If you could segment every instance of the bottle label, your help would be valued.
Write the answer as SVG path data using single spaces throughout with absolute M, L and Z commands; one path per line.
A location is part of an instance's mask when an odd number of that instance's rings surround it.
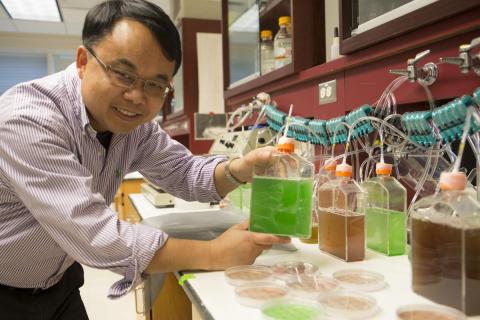
M 282 67 L 292 62 L 292 43 L 291 39 L 286 38 L 288 39 L 282 39 L 277 41 L 277 45 L 275 47 L 275 67 L 278 68 Z

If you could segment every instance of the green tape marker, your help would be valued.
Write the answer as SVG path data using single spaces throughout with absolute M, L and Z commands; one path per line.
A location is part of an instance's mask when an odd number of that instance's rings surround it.
M 194 279 L 195 277 L 195 275 L 191 274 L 185 274 L 181 276 L 178 282 L 180 286 L 183 286 L 185 282 L 186 281 L 190 279 Z

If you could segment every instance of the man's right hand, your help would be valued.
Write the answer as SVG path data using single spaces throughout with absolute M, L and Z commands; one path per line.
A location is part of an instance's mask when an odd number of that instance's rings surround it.
M 270 249 L 273 244 L 286 244 L 292 240 L 288 237 L 275 236 L 270 234 L 257 233 L 248 231 L 248 221 L 243 222 L 233 226 L 215 239 L 210 241 L 210 270 L 223 270 L 230 267 L 240 265 L 247 265 L 252 264 L 259 255 L 266 249 Z

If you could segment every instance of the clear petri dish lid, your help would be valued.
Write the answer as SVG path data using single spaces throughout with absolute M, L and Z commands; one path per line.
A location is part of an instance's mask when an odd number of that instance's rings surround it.
M 323 312 L 318 302 L 311 300 L 307 300 L 295 298 L 288 298 L 284 299 L 280 299 L 265 303 L 261 308 L 262 318 L 268 320 L 315 320 L 322 319 L 323 315 Z
M 297 278 L 292 278 L 286 282 L 286 285 L 289 289 L 292 295 L 304 298 L 315 299 L 325 296 L 335 291 L 339 286 L 337 281 L 331 278 L 319 275 L 303 275 Z
M 293 278 L 297 278 L 303 275 L 312 275 L 317 274 L 319 269 L 318 265 L 306 262 L 296 261 L 284 261 L 286 262 L 281 262 L 271 266 L 274 276 L 280 280 L 287 281 Z
M 360 269 L 345 269 L 333 273 L 333 278 L 339 282 L 341 286 L 350 289 L 364 291 L 374 291 L 379 290 L 385 287 L 386 283 L 383 275 L 377 272 Z
M 263 266 L 253 265 L 246 265 L 242 266 L 231 267 L 224 272 L 225 277 L 228 283 L 234 286 L 238 286 L 254 282 L 262 282 L 269 281 L 273 280 L 273 273 L 271 269 L 267 267 Z
M 334 319 L 365 319 L 375 314 L 378 309 L 376 299 L 363 293 L 343 291 L 334 293 L 319 299 L 320 304 L 322 305 L 328 316 Z
M 409 305 L 401 306 L 396 310 L 397 319 L 402 320 L 466 320 L 467 318 L 464 314 L 456 309 L 440 305 L 414 304 Z
M 243 305 L 250 307 L 259 308 L 265 303 L 273 300 L 287 297 L 289 293 L 287 287 L 271 282 L 255 282 L 253 283 L 245 284 L 235 288 L 235 295 L 237 302 Z

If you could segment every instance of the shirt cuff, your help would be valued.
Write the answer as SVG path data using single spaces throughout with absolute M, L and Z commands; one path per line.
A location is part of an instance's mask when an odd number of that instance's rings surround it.
M 110 288 L 108 294 L 108 298 L 113 299 L 119 298 L 125 295 L 142 282 L 142 274 L 148 266 L 156 253 L 166 242 L 169 236 L 163 231 L 139 224 L 135 224 L 136 233 L 132 253 L 132 257 L 122 273 L 124 277 L 113 284 Z

